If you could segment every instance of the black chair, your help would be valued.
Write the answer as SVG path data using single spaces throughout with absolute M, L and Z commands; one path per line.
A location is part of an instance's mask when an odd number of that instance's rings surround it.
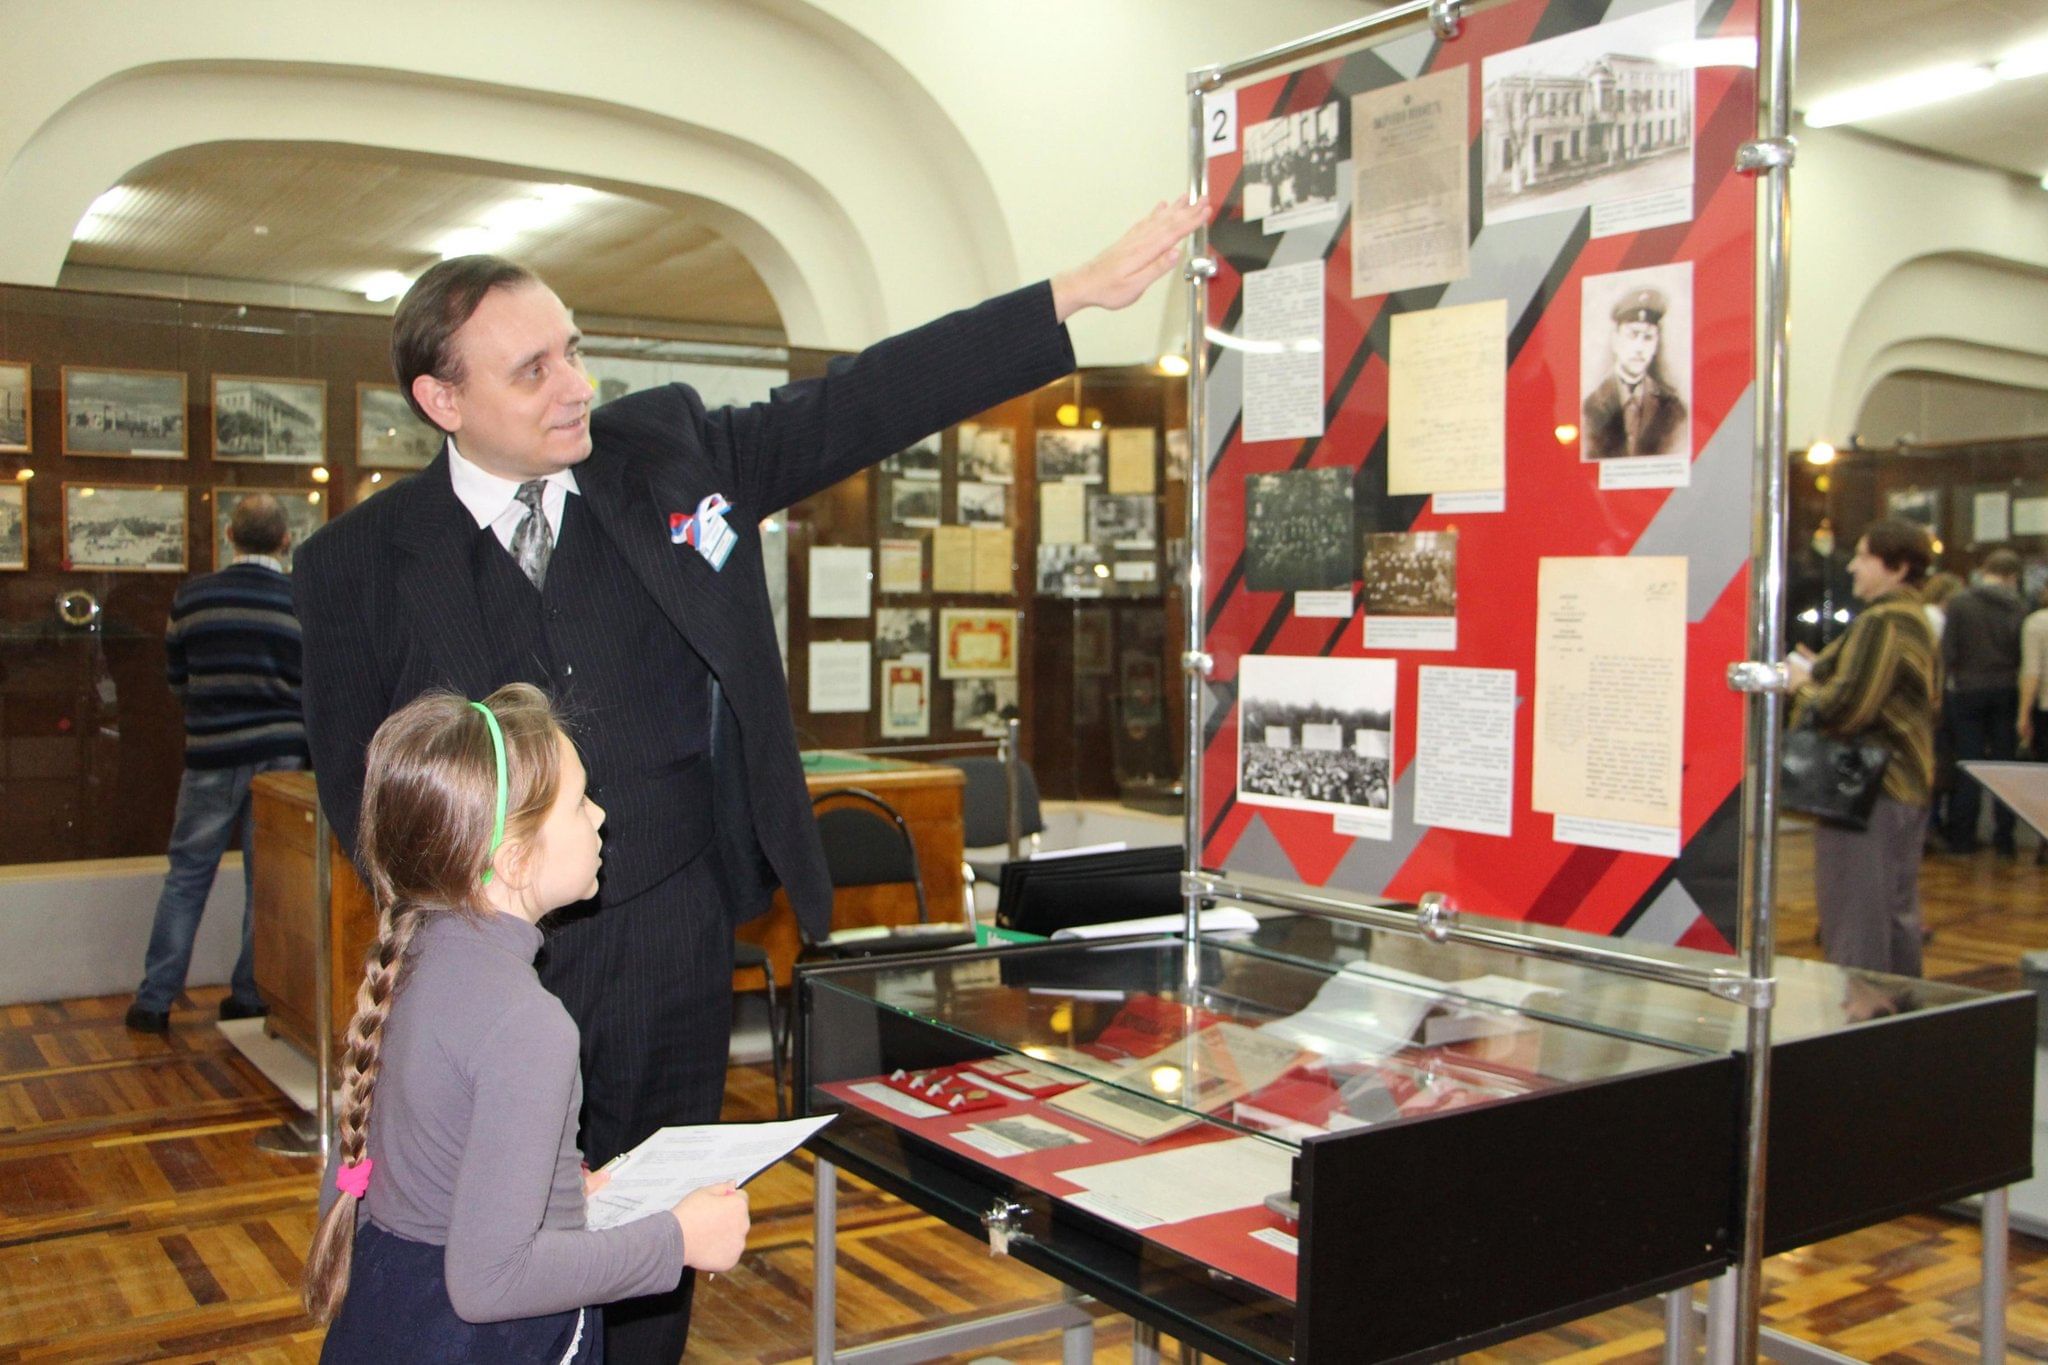
M 787 1042 L 784 1032 L 787 1023 L 783 1020 L 773 966 L 763 945 L 742 941 L 735 941 L 733 963 L 736 972 L 759 971 L 763 980 L 769 1019 L 772 1070 L 777 1119 L 788 1118 L 782 1081 L 783 1063 Z
M 969 757 L 953 760 L 950 765 L 962 771 L 966 780 L 962 798 L 963 844 L 970 849 L 1007 845 L 1009 836 L 1009 792 L 1007 764 L 994 757 Z M 1018 761 L 1019 836 L 1035 841 L 1045 828 L 1035 777 L 1028 762 Z M 998 882 L 1003 858 L 992 860 L 964 860 L 965 893 L 971 916 L 974 884 L 979 881 Z

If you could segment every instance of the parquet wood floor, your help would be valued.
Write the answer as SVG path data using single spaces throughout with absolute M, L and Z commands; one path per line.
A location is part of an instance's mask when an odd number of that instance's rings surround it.
M 129 1035 L 122 1026 L 123 997 L 0 1008 L 0 1361 L 158 1362 L 300 1365 L 318 1360 L 319 1334 L 297 1310 L 296 1281 L 312 1228 L 315 1176 L 309 1165 L 257 1153 L 250 1139 L 290 1107 L 211 1027 L 218 990 L 193 991 L 167 1041 Z M 1931 1363 L 1977 1359 L 1977 1228 L 1967 1221 L 1930 1213 L 1902 1219 L 1778 1258 L 1768 1264 L 1770 1325 L 1867 1361 Z M 842 1180 L 840 1339 L 849 1345 L 931 1325 L 1051 1301 L 1051 1283 L 869 1187 Z M 700 1287 L 689 1360 L 725 1365 L 808 1360 L 811 1164 L 803 1158 L 766 1174 L 754 1187 L 755 1229 L 741 1267 Z M 2016 985 L 2018 953 L 2048 944 L 2048 870 L 1985 855 L 1927 860 L 1923 881 L 1932 928 L 1927 973 L 1989 986 Z M 1649 1306 L 1617 1310 L 1466 1358 L 1501 1365 L 1656 1361 L 1662 1322 Z M 2008 1321 L 2014 1359 L 2048 1359 L 2048 1246 L 2018 1236 L 2012 1246 L 2013 1299 Z M 1787 952 L 1814 955 L 1809 842 L 1795 834 L 1783 840 L 1780 943 Z M 753 1120 L 773 1111 L 765 1072 L 743 1066 L 732 1071 L 727 1116 Z M 1129 1361 L 1129 1323 L 1105 1312 L 1098 1319 L 1098 1361 Z M 988 1351 L 1022 1365 L 1050 1365 L 1060 1359 L 1057 1336 Z

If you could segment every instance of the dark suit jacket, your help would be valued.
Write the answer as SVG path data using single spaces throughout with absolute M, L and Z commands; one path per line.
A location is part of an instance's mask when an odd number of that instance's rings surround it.
M 1584 449 L 1591 458 L 1604 459 L 1626 456 L 1680 453 L 1673 444 L 1688 409 L 1677 392 L 1650 375 L 1645 375 L 1641 422 L 1631 441 L 1627 428 L 1624 397 L 1620 383 L 1611 373 L 1586 399 L 1583 406 L 1582 439 Z
M 814 934 L 829 926 L 831 893 L 804 784 L 762 563 L 756 523 L 929 434 L 1068 373 L 1075 363 L 1065 328 L 1055 320 L 1049 284 L 1041 283 L 935 321 L 832 364 L 826 377 L 783 386 L 766 403 L 709 412 L 693 389 L 679 384 L 630 395 L 593 410 L 591 455 L 574 469 L 582 497 L 660 608 L 709 668 L 713 677 L 711 761 L 718 869 L 735 922 L 760 913 L 778 882 Z M 478 699 L 509 679 L 494 676 L 490 629 L 477 604 L 468 539 L 445 535 L 447 504 L 455 499 L 443 454 L 428 469 L 357 507 L 307 540 L 296 554 L 294 582 L 304 641 L 306 719 L 322 805 L 344 845 L 354 850 L 366 744 L 385 716 L 425 690 L 446 686 Z M 713 492 L 729 499 L 728 525 L 741 537 L 720 571 L 669 535 L 671 513 L 692 513 Z M 608 834 L 654 838 L 672 813 L 608 805 Z

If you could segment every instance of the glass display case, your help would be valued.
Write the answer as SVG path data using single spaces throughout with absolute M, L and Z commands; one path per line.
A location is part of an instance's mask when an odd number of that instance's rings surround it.
M 1730 1054 L 1522 1008 L 1534 987 L 1495 967 L 1455 983 L 1369 959 L 1345 963 L 1246 942 L 1207 941 L 1196 953 L 1174 937 L 1037 946 L 804 970 L 799 1089 L 804 1112 L 838 1116 L 813 1144 L 820 1155 L 1169 1334 L 1230 1361 L 1383 1361 L 1466 1349 L 1711 1275 L 1729 1256 L 1738 1109 L 1736 1064 Z
M 1357 1362 L 1439 1358 L 1714 1276 L 1739 1257 L 1743 1005 L 1704 992 L 1507 948 L 1442 943 L 1318 915 L 1265 914 L 1250 933 L 1188 946 L 1177 937 L 1118 939 L 946 954 L 802 971 L 799 1089 L 802 1111 L 838 1117 L 812 1144 L 819 1154 L 1088 1294 L 1225 1360 Z M 1765 1234 L 1768 1254 L 2026 1177 L 2030 1168 L 2033 998 L 1780 961 Z M 1678 965 L 1705 955 L 1662 949 Z

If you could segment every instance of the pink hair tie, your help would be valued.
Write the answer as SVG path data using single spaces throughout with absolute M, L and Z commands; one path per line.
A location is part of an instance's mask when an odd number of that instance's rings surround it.
M 366 1157 L 359 1162 L 342 1165 L 337 1171 L 336 1186 L 340 1193 L 359 1199 L 365 1197 L 374 1163 L 372 1159 Z

